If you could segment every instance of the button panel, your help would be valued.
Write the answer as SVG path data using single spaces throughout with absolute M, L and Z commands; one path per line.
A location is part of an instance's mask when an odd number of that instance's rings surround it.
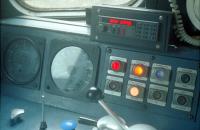
M 127 99 L 133 100 L 141 102 L 143 101 L 144 93 L 146 85 L 143 83 L 132 81 L 128 81 L 126 96 L 126 100 Z
M 175 113 L 178 111 L 182 111 L 183 115 L 186 115 L 188 112 L 192 113 L 196 112 L 199 90 L 198 85 L 199 81 L 197 77 L 199 76 L 198 71 L 198 66 L 197 62 L 192 62 L 191 66 L 186 66 L 191 64 L 185 60 L 171 57 L 159 56 L 149 56 L 144 53 L 134 52 L 112 49 L 111 53 L 107 53 L 106 57 L 107 61 L 105 61 L 105 73 L 106 79 L 102 81 L 103 87 L 105 94 L 105 99 L 109 100 L 113 103 L 133 107 L 142 107 L 144 104 L 149 110 L 156 109 L 166 110 L 163 112 L 171 112 L 171 114 Z M 113 98 L 109 97 L 113 95 Z M 183 86 L 178 86 L 181 84 Z M 181 117 L 182 114 L 179 113 Z M 183 92 L 186 91 L 186 93 Z
M 150 80 L 151 82 L 165 85 L 169 85 L 170 75 L 171 70 L 171 66 L 167 65 L 160 64 L 154 63 L 153 62 L 152 68 Z
M 193 90 L 194 90 L 195 86 L 196 77 L 197 75 L 197 71 L 195 70 L 183 68 L 179 67 L 178 69 L 177 67 L 177 74 L 175 83 L 175 87 L 188 89 Z
M 173 96 L 173 100 L 171 106 L 172 108 L 184 111 L 186 111 L 190 112 L 191 110 L 191 106 L 193 97 L 193 93 L 191 92 L 182 90 L 174 89 Z
M 166 101 L 168 92 L 168 88 L 166 87 L 153 84 L 150 84 L 148 95 L 148 97 L 147 102 L 150 103 L 157 105 L 164 106 L 166 105 Z

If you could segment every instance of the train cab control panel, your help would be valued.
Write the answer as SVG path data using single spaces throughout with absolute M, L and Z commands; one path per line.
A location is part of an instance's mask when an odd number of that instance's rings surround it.
M 200 126 L 200 52 L 198 47 L 181 45 L 181 46 L 170 47 L 170 38 L 173 20 L 173 13 L 169 11 L 164 11 L 152 9 L 114 6 L 103 5 L 101 6 L 96 6 L 91 7 L 90 17 L 86 16 L 90 21 L 91 25 L 85 25 L 59 20 L 49 20 L 49 18 L 40 18 L 28 16 L 23 16 L 4 19 L 1 20 L 1 83 L 2 99 L 1 106 L 2 110 L 1 127 L 5 130 L 30 130 L 41 129 L 91 130 L 102 130 L 98 123 L 108 123 L 113 122 L 113 126 L 120 125 L 119 130 L 129 130 L 133 124 L 144 124 L 153 130 L 199 130 Z M 13 125 L 9 125 L 10 117 L 16 121 L 20 120 L 22 115 L 24 115 L 24 119 L 21 124 Z M 66 122 L 61 123 L 65 118 L 73 119 Z M 70 129 L 66 128 L 66 124 L 71 124 Z M 77 125 L 77 119 L 81 120 Z M 105 129 L 110 128 L 107 125 Z M 119 129 L 108 129 L 111 130 L 117 130 Z

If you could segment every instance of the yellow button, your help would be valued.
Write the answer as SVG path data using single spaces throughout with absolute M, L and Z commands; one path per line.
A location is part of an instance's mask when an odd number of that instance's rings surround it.
M 130 88 L 129 92 L 131 96 L 135 97 L 139 95 L 140 91 L 138 87 L 136 87 L 134 86 Z
M 139 64 L 133 67 L 133 75 L 141 77 L 141 75 L 142 77 L 145 71 L 144 66 Z

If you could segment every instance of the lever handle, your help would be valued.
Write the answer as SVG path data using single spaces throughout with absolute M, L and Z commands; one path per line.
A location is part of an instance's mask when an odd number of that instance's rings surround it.
M 90 125 L 91 126 L 95 126 L 96 128 L 97 124 L 97 121 L 96 120 L 84 117 L 79 117 L 78 122 L 81 124 Z
M 92 101 L 98 102 L 98 100 L 103 99 L 103 95 L 101 90 L 100 89 L 95 87 L 91 87 L 87 93 L 87 98 L 88 98 Z

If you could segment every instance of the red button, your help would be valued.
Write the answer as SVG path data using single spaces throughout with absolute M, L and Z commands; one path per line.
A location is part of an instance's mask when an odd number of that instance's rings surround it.
M 119 71 L 121 67 L 121 62 L 119 61 L 112 61 L 111 65 L 111 69 L 114 71 Z

